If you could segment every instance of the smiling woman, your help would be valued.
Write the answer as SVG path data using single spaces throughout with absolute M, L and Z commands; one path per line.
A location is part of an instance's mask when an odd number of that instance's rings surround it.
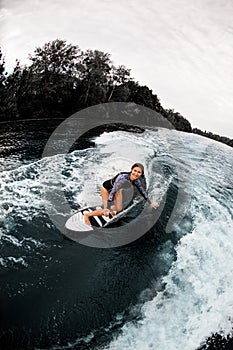
M 131 188 L 131 186 L 135 186 L 143 198 L 150 203 L 151 206 L 155 208 L 158 206 L 156 203 L 151 203 L 148 197 L 147 193 L 143 187 L 141 182 L 139 178 L 144 175 L 144 166 L 140 163 L 134 163 L 131 168 L 131 172 L 123 172 L 119 173 L 111 179 L 105 181 L 101 187 L 101 193 L 103 204 L 103 209 L 98 210 L 87 213 L 84 216 L 84 220 L 87 225 L 91 225 L 89 218 L 92 216 L 104 215 L 108 217 L 110 215 L 115 216 L 117 212 L 121 212 L 123 209 L 123 200 L 122 191 Z

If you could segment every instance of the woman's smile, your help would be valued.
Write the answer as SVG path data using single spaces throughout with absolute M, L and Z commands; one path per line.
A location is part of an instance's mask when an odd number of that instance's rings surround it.
M 139 178 L 142 174 L 142 169 L 140 167 L 137 167 L 133 168 L 132 172 L 131 170 L 130 180 L 133 181 Z

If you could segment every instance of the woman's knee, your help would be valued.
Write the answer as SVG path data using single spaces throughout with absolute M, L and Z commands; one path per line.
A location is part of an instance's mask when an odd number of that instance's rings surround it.
M 107 189 L 102 186 L 101 185 L 100 190 L 102 195 L 109 195 L 109 193 Z

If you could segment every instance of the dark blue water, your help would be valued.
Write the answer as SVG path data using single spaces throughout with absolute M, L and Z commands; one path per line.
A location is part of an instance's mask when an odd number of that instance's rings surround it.
M 3 259 L 8 257 L 1 267 L 1 336 L 0 341 L 4 349 L 48 348 L 55 344 L 66 344 L 70 341 L 85 337 L 94 332 L 101 333 L 101 340 L 94 339 L 87 345 L 78 344 L 78 348 L 89 348 L 110 338 L 110 334 L 104 334 L 103 327 L 107 327 L 117 314 L 122 313 L 127 315 L 132 305 L 136 304 L 139 293 L 150 285 L 153 279 L 167 272 L 168 266 L 152 268 L 150 264 L 150 256 L 166 240 L 163 236 L 163 225 L 162 221 L 143 238 L 129 246 L 112 249 L 100 249 L 83 246 L 69 240 L 50 224 L 50 220 L 39 212 L 34 214 L 30 221 L 19 218 L 18 213 L 13 210 L 11 214 L 12 227 L 1 243 L 1 255 Z M 12 125 L 5 125 L 1 138 L 2 146 L 2 157 L 5 161 L 6 169 L 10 169 L 34 162 L 41 157 L 44 144 L 54 126 L 44 132 L 45 126 L 42 121 Z M 174 188 L 171 192 L 171 197 L 175 196 Z
M 37 162 L 41 157 L 45 143 L 59 121 L 32 121 L 30 122 L 2 124 L 1 139 L 1 164 L 2 174 L 1 187 L 3 202 L 1 229 L 1 261 L 0 272 L 1 276 L 0 295 L 1 304 L 0 319 L 0 341 L 1 349 L 101 349 L 118 336 L 126 322 L 136 323 L 143 318 L 141 310 L 145 302 L 152 300 L 160 291 L 164 291 L 165 286 L 162 277 L 167 275 L 177 255 L 175 248 L 181 237 L 194 228 L 193 218 L 189 216 L 183 217 L 183 234 L 173 231 L 167 234 L 166 226 L 174 208 L 178 193 L 179 183 L 175 177 L 167 184 L 165 205 L 158 221 L 139 239 L 125 246 L 108 249 L 94 248 L 79 244 L 66 238 L 53 224 L 43 208 L 43 200 L 36 184 L 39 172 Z M 80 205 L 75 199 L 77 194 L 72 188 L 67 194 L 75 209 Z M 172 165 L 164 161 L 163 165 L 164 173 L 169 177 L 173 171 Z M 85 140 L 85 145 L 79 145 L 85 153 L 85 147 L 94 147 Z M 71 151 L 80 157 L 79 149 Z M 65 180 L 69 182 L 68 171 Z M 205 350 L 207 345 L 202 345 Z

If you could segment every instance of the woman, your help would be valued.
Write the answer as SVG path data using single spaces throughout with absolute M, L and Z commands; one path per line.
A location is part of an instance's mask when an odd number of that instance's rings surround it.
M 97 216 L 101 215 L 110 216 L 108 215 L 114 216 L 123 209 L 123 201 L 122 190 L 125 189 L 130 188 L 131 185 L 135 186 L 144 199 L 148 201 L 152 207 L 157 208 L 159 204 L 151 203 L 146 192 L 143 187 L 141 183 L 140 178 L 144 172 L 144 166 L 140 163 L 135 163 L 131 168 L 131 172 L 122 172 L 118 174 L 113 178 L 108 180 L 103 183 L 100 189 L 103 203 L 103 209 L 98 210 L 88 213 L 84 214 L 84 221 L 87 225 L 91 225 L 89 218 L 91 216 Z M 112 201 L 115 203 L 111 205 Z M 110 206 L 110 209 L 107 208 Z

